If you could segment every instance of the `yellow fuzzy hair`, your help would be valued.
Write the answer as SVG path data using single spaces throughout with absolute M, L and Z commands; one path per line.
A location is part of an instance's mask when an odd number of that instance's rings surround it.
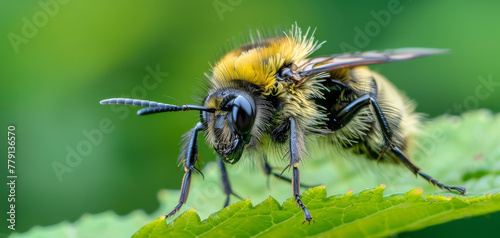
M 212 84 L 217 87 L 234 80 L 243 80 L 251 83 L 261 88 L 264 94 L 268 94 L 275 87 L 276 79 L 275 74 L 283 67 L 293 62 L 297 62 L 304 59 L 320 47 L 321 44 L 314 40 L 313 34 L 308 37 L 309 28 L 303 36 L 301 29 L 296 26 L 292 26 L 291 30 L 285 36 L 263 40 L 258 38 L 258 42 L 251 42 L 250 46 L 257 44 L 256 47 L 252 47 L 247 50 L 248 46 L 244 46 L 233 50 L 222 57 L 211 70 L 212 75 L 209 79 Z

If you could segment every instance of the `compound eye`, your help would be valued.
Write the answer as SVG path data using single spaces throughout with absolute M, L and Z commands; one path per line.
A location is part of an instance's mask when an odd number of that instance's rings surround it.
M 252 99 L 248 99 L 243 96 L 239 95 L 232 101 L 232 114 L 233 126 L 237 133 L 241 135 L 246 135 L 251 131 L 255 118 L 255 107 L 254 103 Z

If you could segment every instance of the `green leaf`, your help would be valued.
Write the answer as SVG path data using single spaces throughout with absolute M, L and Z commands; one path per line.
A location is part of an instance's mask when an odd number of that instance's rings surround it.
M 142 212 L 135 212 L 126 216 L 118 216 L 111 212 L 93 215 L 86 215 L 73 223 L 65 222 L 47 227 L 36 227 L 23 234 L 15 233 L 11 237 L 66 237 L 76 233 L 78 237 L 129 236 L 138 230 L 134 237 L 182 236 L 271 236 L 287 234 L 293 236 L 388 236 L 406 231 L 416 230 L 462 218 L 500 211 L 500 149 L 497 138 L 500 133 L 500 116 L 484 111 L 473 111 L 459 117 L 444 116 L 425 123 L 421 134 L 415 137 L 419 145 L 410 157 L 424 171 L 445 184 L 466 187 L 469 195 L 462 196 L 443 191 L 414 176 L 403 165 L 383 164 L 350 153 L 333 154 L 324 144 L 309 148 L 311 159 L 306 159 L 300 166 L 301 182 L 312 185 L 326 184 L 303 192 L 303 201 L 312 213 L 315 223 L 301 225 L 304 216 L 291 197 L 292 193 L 290 184 L 273 177 L 267 178 L 258 168 L 257 161 L 250 158 L 243 159 L 236 165 L 227 167 L 233 190 L 242 197 L 251 196 L 251 200 L 239 201 L 233 196 L 231 207 L 220 210 L 225 200 L 220 184 L 219 171 L 216 163 L 207 163 L 203 169 L 206 178 L 194 175 L 188 200 L 176 217 L 166 219 L 158 218 L 172 210 L 179 200 L 179 190 L 163 190 L 159 192 L 160 208 L 153 214 L 147 215 Z M 278 173 L 286 165 L 286 161 L 278 160 L 269 161 Z M 350 190 L 347 194 L 327 197 L 326 194 L 342 194 Z M 283 175 L 290 177 L 290 173 L 286 171 Z
M 133 237 L 211 237 L 232 236 L 241 237 L 258 236 L 267 237 L 288 236 L 292 237 L 315 236 L 348 237 L 382 237 L 394 235 L 402 231 L 410 231 L 460 218 L 467 216 L 479 215 L 500 210 L 500 194 L 468 197 L 432 195 L 422 195 L 423 189 L 414 189 L 405 194 L 382 196 L 386 185 L 382 185 L 374 189 L 368 189 L 354 196 L 351 191 L 342 196 L 336 196 L 326 197 L 326 191 L 324 186 L 308 189 L 303 195 L 303 200 L 316 221 L 310 225 L 301 225 L 303 218 L 303 214 L 293 199 L 289 199 L 281 206 L 272 196 L 254 208 L 248 200 L 239 202 L 210 216 L 203 222 L 193 209 L 186 212 L 167 226 L 163 218 L 154 221 L 136 233 Z

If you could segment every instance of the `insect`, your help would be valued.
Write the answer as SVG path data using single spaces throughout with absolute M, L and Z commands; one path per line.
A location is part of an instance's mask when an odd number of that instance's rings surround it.
M 228 205 L 230 196 L 236 194 L 232 191 L 224 164 L 236 164 L 245 152 L 247 157 L 258 157 L 267 173 L 291 182 L 293 198 L 304 213 L 304 223 L 313 221 L 312 215 L 301 200 L 299 164 L 307 154 L 306 145 L 310 137 L 316 137 L 319 143 L 325 143 L 335 149 L 365 155 L 370 159 L 400 163 L 413 172 L 439 188 L 466 194 L 465 188 L 445 185 L 425 173 L 408 158 L 412 143 L 412 134 L 418 126 L 418 114 L 414 113 L 414 104 L 403 95 L 384 77 L 368 69 L 366 65 L 405 60 L 444 53 L 445 50 L 425 48 L 405 48 L 392 50 L 337 54 L 319 57 L 307 58 L 321 46 L 308 31 L 304 33 L 295 25 L 286 33 L 270 38 L 259 37 L 228 52 L 220 58 L 206 75 L 209 86 L 201 105 L 186 105 L 180 106 L 136 99 L 116 98 L 102 100 L 100 104 L 119 104 L 145 106 L 136 113 L 144 115 L 162 112 L 200 110 L 200 121 L 185 136 L 179 159 L 185 170 L 178 204 L 166 217 L 173 216 L 187 200 L 193 172 L 202 173 L 195 166 L 198 157 L 197 144 L 199 133 L 203 133 L 207 143 L 211 145 L 217 153 L 224 192 L 227 196 L 224 207 Z M 286 178 L 272 171 L 266 157 L 275 150 L 283 152 L 288 164 L 283 171 L 292 168 L 292 178 Z

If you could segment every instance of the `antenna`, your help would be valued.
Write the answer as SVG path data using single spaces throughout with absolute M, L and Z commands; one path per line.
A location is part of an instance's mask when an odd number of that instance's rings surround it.
M 194 110 L 212 112 L 216 110 L 211 108 L 195 105 L 184 105 L 180 106 L 162 103 L 152 101 L 136 99 L 124 98 L 111 98 L 109 99 L 101 100 L 99 104 L 116 104 L 127 105 L 142 106 L 149 107 L 141 109 L 136 113 L 139 115 L 144 115 L 158 113 L 162 112 L 179 111 L 185 111 Z

